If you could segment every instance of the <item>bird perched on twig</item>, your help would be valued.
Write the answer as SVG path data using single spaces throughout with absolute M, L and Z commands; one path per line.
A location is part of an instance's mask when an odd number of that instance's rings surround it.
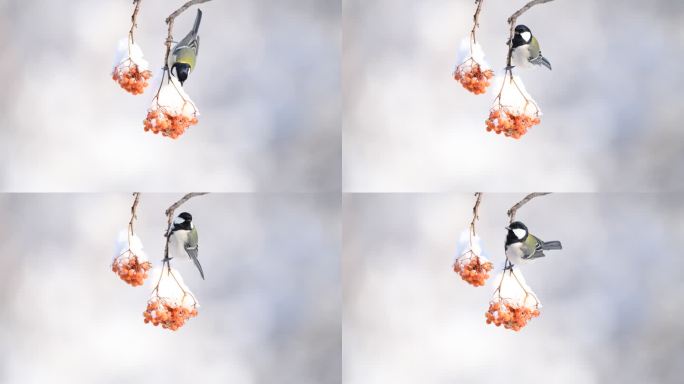
M 505 253 L 508 260 L 513 264 L 521 264 L 534 259 L 545 257 L 544 250 L 561 250 L 562 246 L 560 241 L 544 241 L 529 233 L 527 226 L 519 221 L 514 221 L 506 228 L 508 232 L 505 245 Z
M 198 235 L 197 230 L 193 223 L 191 214 L 187 212 L 183 212 L 174 219 L 173 225 L 168 234 L 169 240 L 169 259 L 176 258 L 188 258 L 193 261 L 200 273 L 203 280 L 204 278 L 203 270 L 198 259 Z
M 542 54 L 538 40 L 533 36 L 531 31 L 526 25 L 517 25 L 515 28 L 515 32 L 512 43 L 512 53 L 511 62 L 512 66 L 516 66 L 525 68 L 532 66 L 529 64 L 542 65 L 546 67 L 550 70 L 552 69 L 551 64 Z
M 175 45 L 169 58 L 168 65 L 172 74 L 176 76 L 182 85 L 187 80 L 188 76 L 195 68 L 199 46 L 199 37 L 198 32 L 202 16 L 202 11 L 198 9 L 195 21 L 192 30 L 179 42 Z

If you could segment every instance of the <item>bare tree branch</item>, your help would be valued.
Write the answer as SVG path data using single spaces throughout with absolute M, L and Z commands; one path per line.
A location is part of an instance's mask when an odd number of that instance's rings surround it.
M 140 7 L 142 0 L 133 0 L 133 4 L 135 5 L 134 10 L 131 17 L 131 27 L 129 31 L 129 40 L 132 45 L 134 42 L 134 31 L 136 27 L 137 29 L 137 18 Z
M 164 65 L 164 70 L 168 72 L 168 60 L 173 42 L 172 32 L 175 19 L 177 17 L 191 6 L 207 2 L 212 0 L 192 0 L 188 1 L 175 11 L 168 16 L 165 21 L 168 26 L 168 35 L 166 41 L 165 40 L 166 49 Z
M 476 43 L 476 39 L 475 32 L 476 34 L 476 29 L 479 28 L 479 18 L 480 14 L 484 1 L 485 0 L 475 0 L 475 2 L 477 6 L 476 10 L 473 16 L 473 27 L 471 31 L 471 44 Z M 472 52 L 472 48 L 471 46 L 471 50 Z
M 524 205 L 534 198 L 550 194 L 550 192 L 535 192 L 529 194 L 526 196 L 507 211 L 507 215 L 509 216 L 509 222 L 513 222 L 518 209 L 519 209 Z M 546 0 L 549 1 L 551 0 Z
M 554 0 L 532 0 L 526 4 L 512 15 L 507 20 L 510 26 L 510 31 L 508 44 L 507 65 L 508 70 L 510 70 L 511 64 L 513 46 L 513 42 L 514 32 L 517 20 L 520 16 L 534 6 L 537 5 L 553 1 Z
M 169 270 L 171 265 L 167 263 L 170 259 L 168 257 L 168 250 L 170 238 L 170 231 L 174 213 L 176 209 L 189 200 L 194 197 L 208 194 L 208 192 L 195 192 L 193 193 L 189 193 L 185 195 L 179 200 L 170 206 L 165 212 L 167 216 L 167 229 L 164 235 L 166 238 L 165 246 L 163 263 L 168 265 Z
M 141 192 L 135 192 L 133 193 L 134 199 L 131 209 L 131 218 L 129 222 L 129 237 L 134 234 L 134 222 L 137 218 L 137 207 L 139 203 L 140 193 Z M 130 244 L 130 240 L 129 238 L 129 242 Z
M 471 236 L 473 236 L 476 234 L 475 229 L 475 224 L 478 219 L 479 221 L 479 207 L 481 203 L 482 197 L 482 192 L 476 192 L 475 195 L 476 196 L 476 200 L 475 204 L 473 208 L 473 216 L 472 220 L 470 224 L 470 228 Z

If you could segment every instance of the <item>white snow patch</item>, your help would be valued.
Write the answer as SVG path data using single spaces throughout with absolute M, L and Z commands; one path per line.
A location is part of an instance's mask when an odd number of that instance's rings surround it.
M 154 268 L 152 272 L 149 281 L 153 289 L 158 284 L 158 290 L 152 293 L 151 299 L 158 297 L 170 303 L 177 305 L 181 305 L 187 308 L 199 307 L 199 303 L 197 302 L 195 297 L 185 283 L 179 271 L 175 269 L 162 267 L 163 268 Z
M 499 95 L 499 91 L 501 91 L 498 103 L 512 112 L 520 114 L 525 114 L 531 116 L 541 116 L 542 114 L 538 105 L 527 91 L 522 80 L 519 76 L 513 75 L 511 82 L 511 75 L 507 70 L 502 73 L 498 73 L 495 77 L 493 88 L 495 95 Z
M 156 109 L 160 107 L 164 108 L 167 112 L 177 115 L 184 115 L 188 117 L 199 116 L 199 112 L 196 106 L 185 91 L 177 78 L 169 75 L 170 76 L 157 76 L 164 79 L 160 80 L 163 82 L 158 97 L 154 99 L 151 109 Z M 157 87 L 160 85 L 157 82 Z
M 116 242 L 114 258 L 120 257 L 120 261 L 131 256 L 131 254 L 136 255 L 141 263 L 149 260 L 143 249 L 143 245 L 141 239 L 137 235 L 131 234 L 125 229 L 119 232 Z M 130 250 L 130 254 L 126 252 Z
M 462 39 L 457 53 L 457 59 L 456 57 L 457 66 L 463 63 L 470 58 L 479 64 L 482 70 L 491 69 L 485 59 L 485 55 L 482 46 L 478 43 L 472 43 L 472 51 L 471 48 L 471 40 L 468 36 L 467 38 Z M 466 70 L 469 68 L 466 66 Z
M 529 308 L 540 308 L 542 307 L 541 303 L 535 294 L 526 282 L 520 269 L 514 266 L 513 269 L 500 272 L 493 281 L 495 291 L 499 286 L 500 288 L 498 295 L 495 295 L 494 300 L 498 296 L 503 300 L 511 304 L 521 307 L 525 306 Z
M 119 40 L 114 62 L 113 66 L 116 68 L 122 65 L 126 67 L 131 65 L 126 61 L 129 59 L 135 64 L 136 64 L 141 72 L 149 69 L 149 63 L 144 57 L 141 47 L 135 43 L 129 43 L 128 37 Z

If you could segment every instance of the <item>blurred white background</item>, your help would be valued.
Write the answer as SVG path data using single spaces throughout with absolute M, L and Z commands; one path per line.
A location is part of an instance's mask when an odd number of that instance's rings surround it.
M 484 130 L 493 95 L 473 96 L 451 77 L 461 39 L 468 36 L 475 7 L 473 0 L 344 0 L 343 5 L 343 159 L 345 191 L 374 192 L 405 191 L 432 192 L 482 190 L 509 192 L 536 190 L 576 191 L 646 191 L 677 190 L 684 187 L 684 143 L 680 94 L 684 84 L 680 69 L 684 51 L 684 2 L 676 0 L 638 1 L 597 1 L 589 0 L 557 1 L 535 6 L 517 21 L 530 27 L 539 40 L 544 54 L 553 64 L 553 71 L 541 69 L 517 71 L 544 113 L 541 124 L 517 141 Z M 490 65 L 497 69 L 504 68 L 508 35 L 507 18 L 528 0 L 504 1 L 485 0 L 477 39 L 482 43 Z
M 200 29 L 201 43 L 197 66 L 184 87 L 200 109 L 200 121 L 176 141 L 143 131 L 142 123 L 152 99 L 151 86 L 143 96 L 132 96 L 124 91 L 110 78 L 117 42 L 129 33 L 132 0 L 84 0 L 62 1 L 34 0 L 0 0 L 0 34 L 5 35 L 0 66 L 4 86 L 0 99 L 0 189 L 7 191 L 180 191 L 189 190 L 238 191 L 337 191 L 340 185 L 340 52 L 341 48 L 340 1 L 330 0 L 260 0 L 214 1 L 198 6 L 205 12 Z M 161 69 L 166 40 L 165 18 L 185 1 L 144 1 L 141 8 L 136 37 L 154 71 Z M 175 20 L 174 38 L 179 41 L 190 29 L 196 13 L 194 6 Z
M 341 362 L 339 257 L 341 237 L 339 211 L 340 195 L 236 195 L 215 194 L 194 198 L 180 208 L 192 213 L 200 235 L 200 258 L 207 279 L 203 282 L 191 262 L 172 262 L 200 302 L 199 315 L 174 332 L 143 323 L 143 314 L 149 294 L 149 286 L 131 288 L 109 270 L 117 233 L 127 225 L 132 199 L 130 195 L 54 194 L 46 195 L 0 195 L 0 209 L 5 213 L 0 228 L 5 234 L 0 244 L 0 383 L 131 383 L 154 382 L 179 383 L 339 383 Z M 162 260 L 166 220 L 163 211 L 181 194 L 142 195 L 136 228 L 152 261 Z
M 684 262 L 682 258 L 684 200 L 681 194 L 558 194 L 537 198 L 522 208 L 516 216 L 543 240 L 562 240 L 563 251 L 546 251 L 546 258 L 520 268 L 543 304 L 542 313 L 518 333 L 486 324 L 484 315 L 493 290 L 491 286 L 475 288 L 464 283 L 452 268 L 457 240 L 472 218 L 473 195 L 469 194 L 352 195 L 344 198 L 343 281 L 343 373 L 346 384 L 396 383 L 680 383 L 684 348 L 682 327 L 684 283 Z M 523 194 L 484 194 L 478 227 L 487 255 L 497 265 L 503 264 L 506 212 Z

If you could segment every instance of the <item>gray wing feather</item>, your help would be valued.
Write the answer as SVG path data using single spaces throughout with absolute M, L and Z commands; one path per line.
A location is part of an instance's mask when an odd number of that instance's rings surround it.
M 186 246 L 185 249 L 191 259 L 199 271 L 201 276 L 204 281 L 204 277 L 203 270 L 200 263 L 198 259 L 198 246 L 196 246 L 192 248 Z
M 537 57 L 533 58 L 530 59 L 529 62 L 535 65 L 547 67 L 550 71 L 552 69 L 551 64 L 547 59 L 542 56 L 541 51 Z
M 530 255 L 522 258 L 529 260 L 538 258 L 546 256 L 543 252 L 543 242 L 537 239 L 533 235 L 528 235 L 528 240 L 523 242 L 521 248 L 525 255 Z M 528 244 L 528 241 L 534 239 L 532 244 Z
M 189 234 L 184 247 L 188 255 L 192 260 L 195 265 L 199 271 L 203 280 L 204 278 L 203 270 L 200 263 L 198 259 L 198 237 L 196 228 L 194 228 Z

